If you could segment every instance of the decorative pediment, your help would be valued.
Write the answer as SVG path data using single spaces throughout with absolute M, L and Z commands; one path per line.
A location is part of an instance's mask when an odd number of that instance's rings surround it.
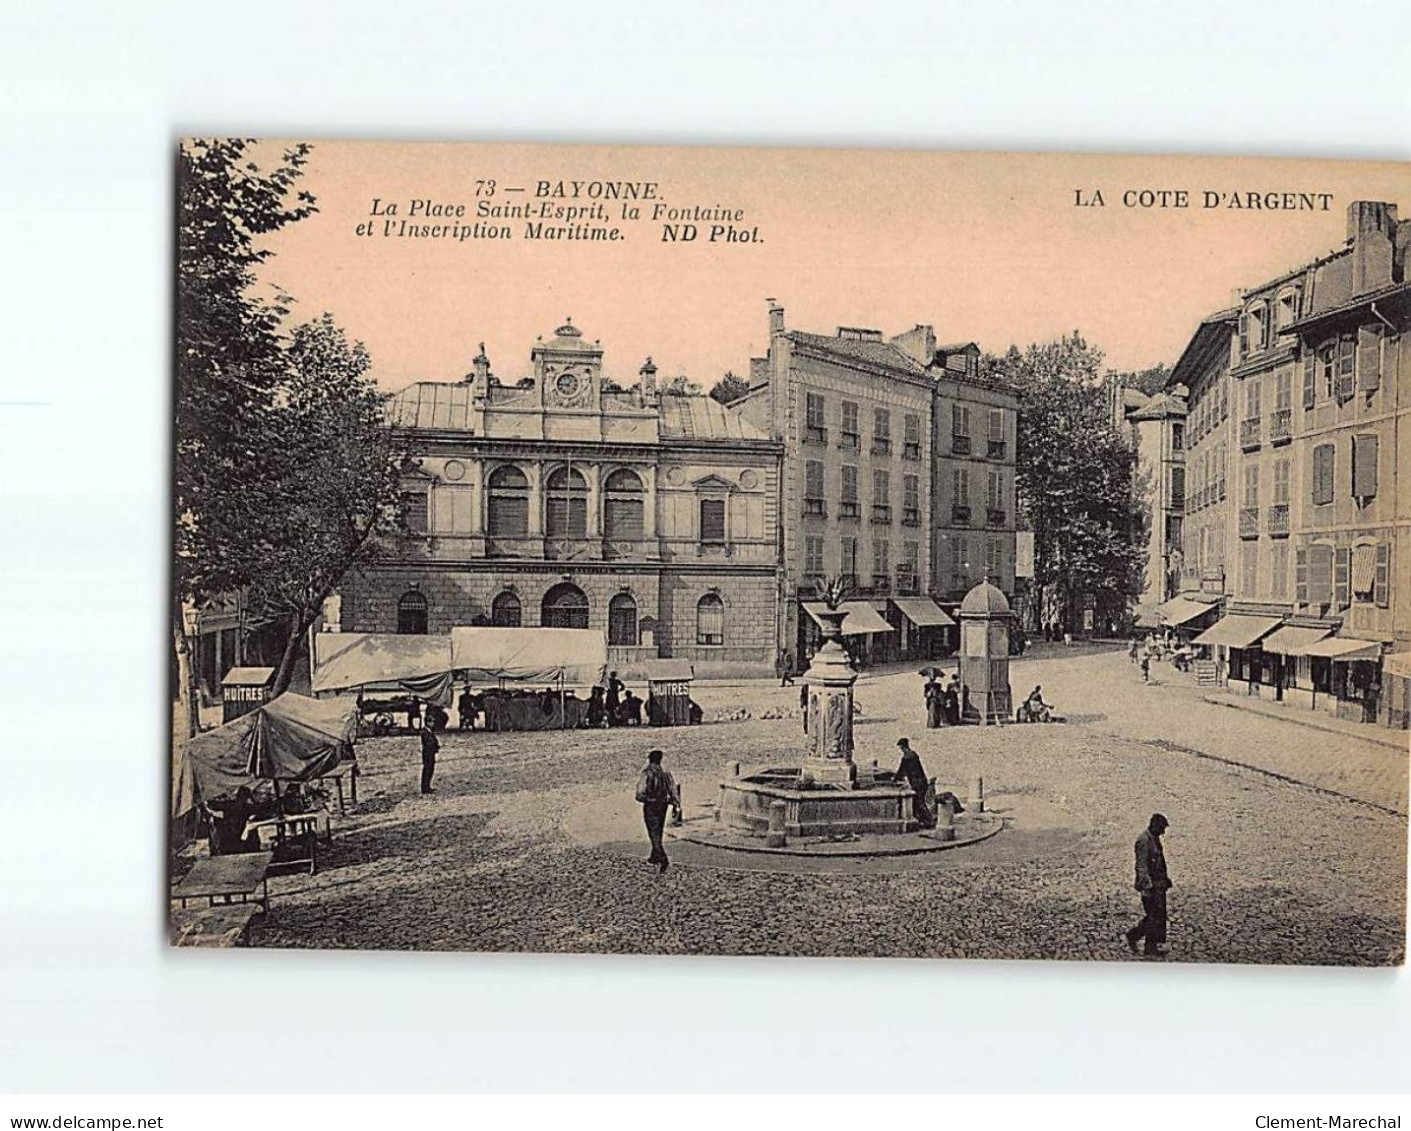
M 733 492 L 738 489 L 735 483 L 717 474 L 712 473 L 692 481 L 692 485 L 698 491 L 713 492 Z

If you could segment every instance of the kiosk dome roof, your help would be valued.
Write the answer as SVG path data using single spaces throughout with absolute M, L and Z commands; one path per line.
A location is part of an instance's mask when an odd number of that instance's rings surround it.
M 959 609 L 960 614 L 985 614 L 1010 613 L 1010 605 L 1003 592 L 987 581 L 983 581 L 971 589 L 964 597 Z

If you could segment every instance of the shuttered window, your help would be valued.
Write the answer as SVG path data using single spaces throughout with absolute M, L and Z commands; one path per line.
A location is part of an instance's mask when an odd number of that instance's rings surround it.
M 725 543 L 725 501 L 720 499 L 702 499 L 699 504 L 700 538 L 701 543 L 720 544 Z
M 1336 397 L 1340 404 L 1351 398 L 1355 390 L 1354 376 L 1355 368 L 1356 340 L 1352 334 L 1344 334 L 1338 344 L 1338 353 L 1336 387 Z
M 1374 391 L 1379 387 L 1381 378 L 1382 334 L 1384 329 L 1380 326 L 1360 328 L 1358 338 L 1357 367 L 1357 386 L 1359 390 L 1366 392 Z
M 1390 555 L 1391 547 L 1389 543 L 1381 543 L 1376 548 L 1374 575 L 1373 598 L 1375 604 L 1380 607 L 1385 608 L 1389 606 L 1390 583 Z
M 1300 607 L 1309 604 L 1309 567 L 1308 551 L 1300 547 L 1295 554 L 1295 601 Z
M 1307 555 L 1308 563 L 1307 594 L 1309 604 L 1327 605 L 1331 603 L 1333 596 L 1333 547 L 1324 545 L 1316 545 L 1308 548 Z
M 1377 490 L 1378 437 L 1374 435 L 1361 435 L 1354 437 L 1352 447 L 1352 495 L 1359 500 L 1366 500 L 1375 497 Z
M 1341 547 L 1336 550 L 1334 569 L 1334 583 L 1333 604 L 1335 610 L 1345 609 L 1350 605 L 1351 559 L 1351 547 Z
M 1316 402 L 1316 388 L 1317 366 L 1315 353 L 1310 349 L 1306 349 L 1303 355 L 1303 409 L 1312 409 Z
M 1363 601 L 1372 601 L 1374 585 L 1376 546 L 1371 543 L 1362 543 L 1352 547 L 1351 566 L 1351 590 L 1354 597 Z
M 1314 447 L 1311 467 L 1312 483 L 1312 503 L 1319 505 L 1332 503 L 1334 494 L 1334 474 L 1335 446 L 1328 444 Z

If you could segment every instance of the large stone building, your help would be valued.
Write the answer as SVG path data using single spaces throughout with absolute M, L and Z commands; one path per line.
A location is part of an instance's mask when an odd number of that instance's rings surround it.
M 1346 246 L 1245 291 L 1240 306 L 1204 322 L 1171 380 L 1194 378 L 1192 388 L 1215 391 L 1209 426 L 1209 471 L 1195 471 L 1194 515 L 1210 512 L 1202 523 L 1186 522 L 1186 552 L 1201 573 L 1186 580 L 1209 589 L 1204 538 L 1219 546 L 1227 617 L 1207 635 L 1235 689 L 1355 719 L 1407 726 L 1408 653 L 1411 649 L 1411 503 L 1398 478 L 1411 466 L 1411 351 L 1403 347 L 1411 315 L 1411 285 L 1406 274 L 1411 224 L 1399 221 L 1393 204 L 1359 201 L 1349 207 Z M 1228 341 L 1222 366 L 1219 342 Z
M 749 420 L 784 444 L 780 508 L 784 538 L 780 648 L 805 658 L 820 640 L 808 607 L 826 578 L 842 577 L 851 584 L 855 619 L 872 627 L 853 647 L 871 660 L 940 655 L 954 646 L 954 624 L 948 613 L 977 581 L 988 579 L 1012 595 L 1014 586 L 1014 458 L 1016 398 L 1013 392 L 980 378 L 976 344 L 938 345 L 932 327 L 923 325 L 888 340 L 879 330 L 841 327 L 832 336 L 786 329 L 783 308 L 770 300 L 768 353 L 751 361 L 751 391 L 735 403 Z
M 1115 383 L 1112 393 L 1114 426 L 1132 448 L 1136 456 L 1134 480 L 1147 508 L 1147 558 L 1144 570 L 1144 586 L 1137 599 L 1138 610 L 1151 609 L 1179 593 L 1184 556 L 1182 525 L 1184 520 L 1186 484 L 1187 387 L 1173 383 L 1167 389 L 1150 396 L 1135 388 Z
M 662 395 L 649 358 L 626 389 L 604 375 L 602 348 L 569 322 L 530 349 L 531 372 L 505 383 L 492 376 L 483 348 L 464 380 L 417 382 L 395 394 L 390 409 L 393 426 L 409 442 L 414 458 L 403 483 L 404 509 L 410 531 L 376 566 L 348 578 L 341 589 L 340 627 L 347 632 L 445 632 L 454 626 L 482 624 L 600 628 L 608 638 L 610 663 L 628 674 L 652 657 L 690 658 L 700 675 L 763 674 L 774 669 L 778 636 L 781 442 L 738 412 L 701 395 Z

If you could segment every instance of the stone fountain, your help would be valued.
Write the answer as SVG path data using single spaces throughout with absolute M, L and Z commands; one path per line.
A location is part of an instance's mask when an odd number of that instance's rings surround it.
M 854 761 L 853 700 L 856 677 L 840 640 L 845 611 L 838 608 L 839 592 L 831 586 L 826 610 L 818 614 L 826 639 L 802 679 L 807 685 L 807 745 L 802 762 L 729 777 L 721 783 L 716 820 L 730 831 L 782 842 L 784 838 L 901 834 L 917 831 L 911 787 L 870 766 L 860 766 Z

